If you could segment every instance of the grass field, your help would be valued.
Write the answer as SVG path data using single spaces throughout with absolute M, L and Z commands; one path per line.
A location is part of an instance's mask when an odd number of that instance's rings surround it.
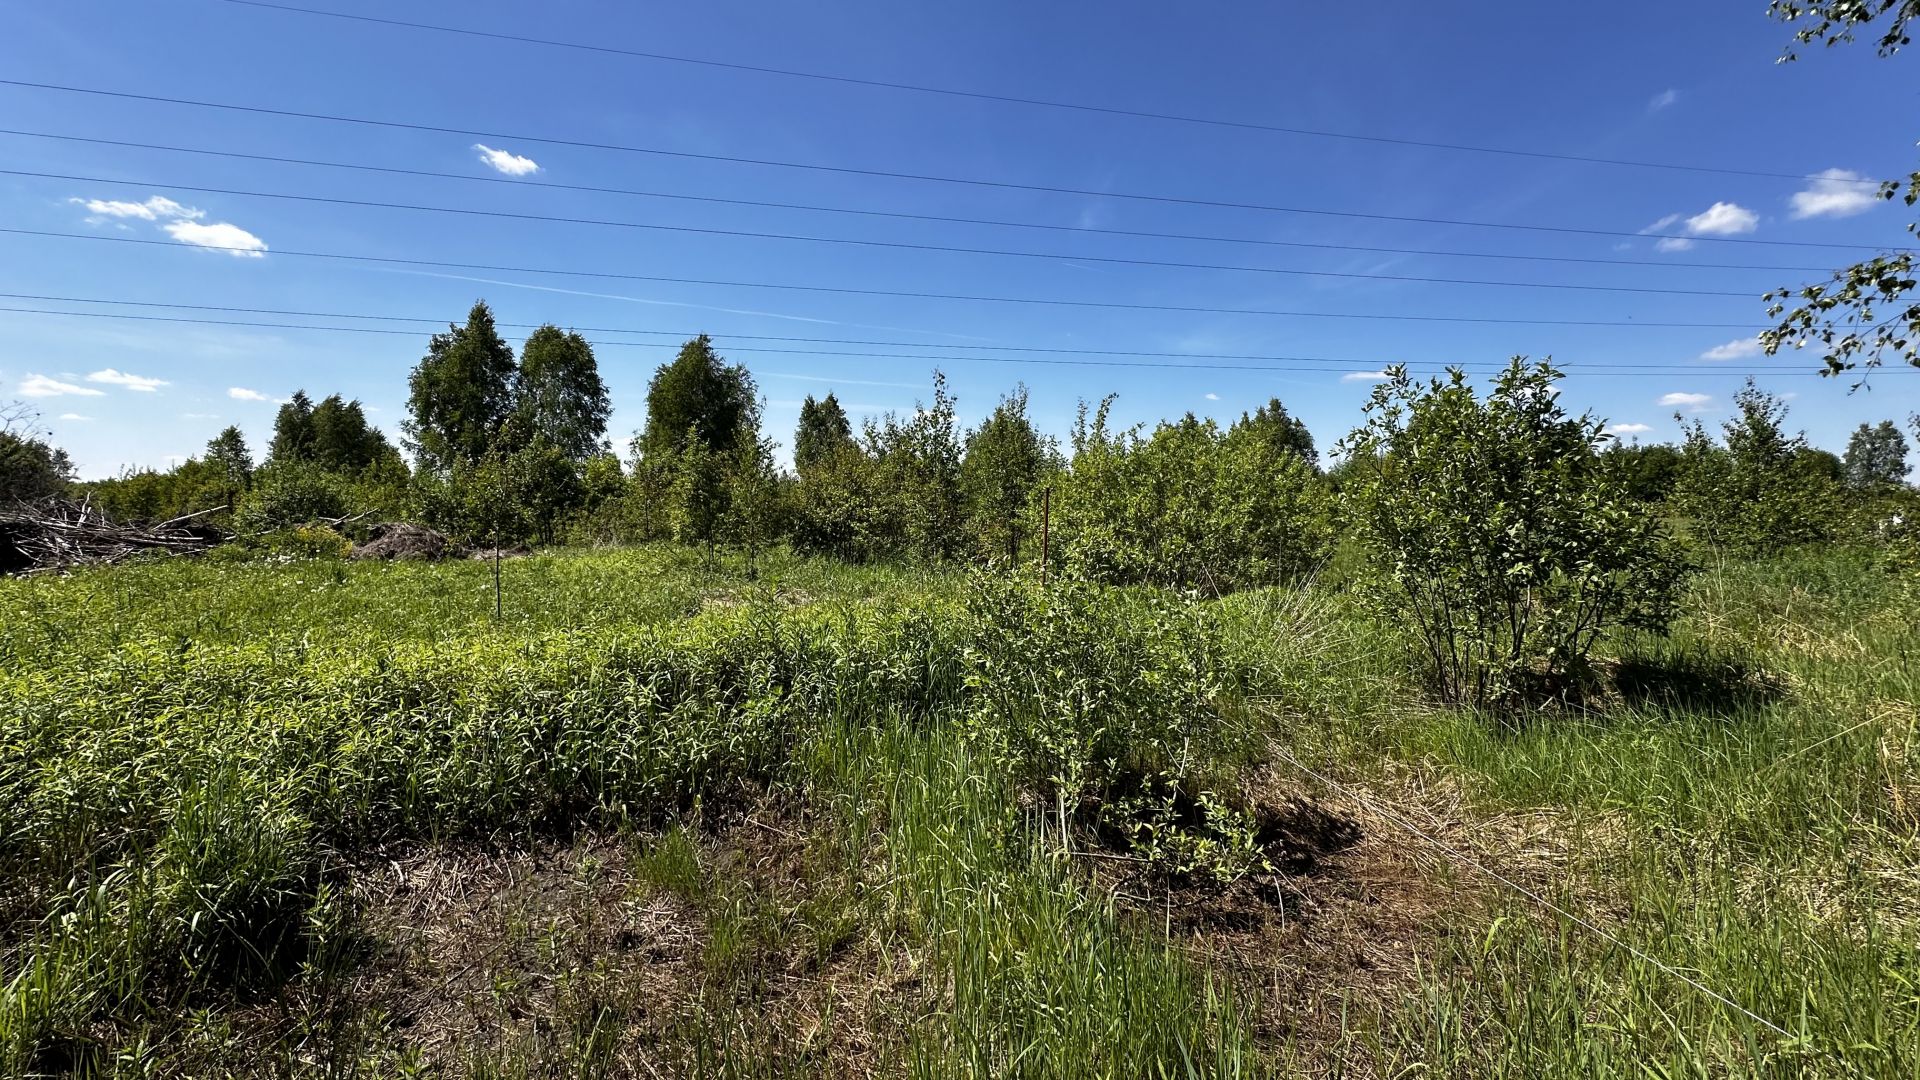
M 489 565 L 180 561 L 0 584 L 0 1072 L 136 1075 L 597 1076 L 1913 1076 L 1920 1073 L 1920 587 L 1845 551 L 1707 567 L 1672 637 L 1610 640 L 1604 683 L 1584 707 L 1497 718 L 1432 705 L 1407 673 L 1402 642 L 1329 585 L 1204 599 L 769 557 L 750 581 L 740 565 L 666 547 L 546 555 L 507 562 L 498 621 Z M 1177 777 L 1173 795 L 1140 777 Z

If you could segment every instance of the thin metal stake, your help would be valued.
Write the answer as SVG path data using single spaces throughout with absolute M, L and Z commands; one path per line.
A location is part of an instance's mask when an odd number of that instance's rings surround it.
M 500 554 L 497 523 L 492 530 L 493 544 L 493 572 L 495 596 L 495 615 L 496 621 L 500 620 L 502 613 Z

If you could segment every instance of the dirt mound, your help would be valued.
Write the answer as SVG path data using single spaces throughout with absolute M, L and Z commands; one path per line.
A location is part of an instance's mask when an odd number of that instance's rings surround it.
M 369 529 L 369 540 L 357 546 L 351 553 L 351 558 L 420 561 L 434 561 L 457 556 L 460 550 L 445 535 L 426 527 L 406 522 L 388 522 L 374 525 Z

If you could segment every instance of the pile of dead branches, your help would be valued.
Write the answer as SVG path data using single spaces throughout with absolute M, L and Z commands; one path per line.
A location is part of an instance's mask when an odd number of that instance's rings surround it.
M 168 555 L 196 554 L 232 538 L 229 533 L 202 520 L 226 507 L 214 507 L 153 524 L 131 524 L 112 521 L 89 503 L 55 498 L 0 507 L 0 573 L 32 573 L 74 566 L 111 564 L 139 554 L 156 552 Z

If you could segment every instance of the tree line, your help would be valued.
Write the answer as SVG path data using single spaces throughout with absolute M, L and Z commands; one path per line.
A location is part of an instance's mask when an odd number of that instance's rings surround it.
M 1111 398 L 1082 405 L 1065 446 L 1033 425 L 1026 388 L 1016 386 L 973 428 L 962 427 L 944 377 L 935 371 L 930 402 L 854 424 L 833 392 L 802 402 L 790 470 L 777 466 L 753 376 L 698 336 L 655 372 L 625 466 L 607 441 L 610 399 L 590 342 L 550 324 L 531 333 L 516 355 L 484 302 L 431 341 L 412 374 L 399 447 L 368 421 L 363 404 L 334 393 L 316 402 L 303 390 L 282 404 L 258 464 L 237 427 L 227 427 L 183 465 L 79 485 L 110 515 L 153 520 L 223 506 L 235 530 L 251 536 L 301 524 L 401 518 L 420 521 L 469 543 L 626 543 L 667 540 L 753 557 L 774 543 L 847 560 L 1031 563 L 1042 527 L 1050 532 L 1051 559 L 1065 572 L 1112 583 L 1148 583 L 1222 591 L 1295 577 L 1330 563 L 1352 531 L 1355 512 L 1343 495 L 1369 461 L 1351 446 L 1327 469 L 1309 430 L 1276 399 L 1224 426 L 1191 414 L 1151 427 L 1115 428 Z M 1665 517 L 1701 543 L 1751 552 L 1872 535 L 1911 518 L 1907 438 L 1891 420 L 1858 428 L 1841 457 L 1817 449 L 1787 427 L 1787 404 L 1748 383 L 1719 432 L 1684 416 L 1679 444 L 1623 444 L 1594 430 L 1584 445 L 1593 471 L 1640 514 Z M 65 455 L 20 427 L 18 412 L 0 440 L 0 475 L 10 496 L 32 497 L 74 487 Z M 1467 444 L 1446 451 L 1477 461 Z M 1435 385 L 1419 401 L 1454 392 Z

